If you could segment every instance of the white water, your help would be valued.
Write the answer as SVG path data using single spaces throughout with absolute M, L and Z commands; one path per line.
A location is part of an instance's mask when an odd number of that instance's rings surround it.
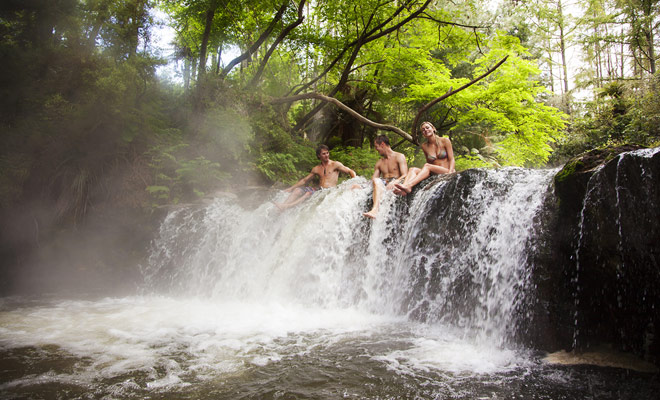
M 228 379 L 260 367 L 299 359 L 349 342 L 357 354 L 400 374 L 434 371 L 465 376 L 508 371 L 528 364 L 523 351 L 504 345 L 515 323 L 514 313 L 524 296 L 529 270 L 525 258 L 531 242 L 535 217 L 554 171 L 503 170 L 485 172 L 486 178 L 471 189 L 462 206 L 447 212 L 461 214 L 464 248 L 447 248 L 442 242 L 423 249 L 415 240 L 426 233 L 423 216 L 444 205 L 433 202 L 449 185 L 446 180 L 417 191 L 408 204 L 391 194 L 386 194 L 375 222 L 362 217 L 372 192 L 362 177 L 318 193 L 299 207 L 280 213 L 269 203 L 248 211 L 228 199 L 217 199 L 207 207 L 187 207 L 171 212 L 162 225 L 148 264 L 144 266 L 145 288 L 141 296 L 85 301 L 54 301 L 16 307 L 7 299 L 0 309 L 0 348 L 52 346 L 79 359 L 70 371 L 32 375 L 0 384 L 0 390 L 51 381 L 92 385 L 101 379 L 119 379 L 102 393 L 118 396 L 144 385 L 150 390 L 181 388 L 206 380 Z M 430 278 L 432 264 L 445 269 L 441 276 L 443 291 L 430 293 L 431 278 L 420 286 L 409 277 L 420 257 L 430 260 L 425 267 Z M 457 313 L 458 318 L 445 318 L 441 312 L 454 311 L 457 289 L 453 281 L 466 274 L 472 277 L 469 297 L 477 302 Z M 414 291 L 420 300 L 429 303 L 427 323 L 414 322 L 402 305 Z M 362 183 L 364 189 L 348 189 L 355 182 Z M 143 381 L 131 376 L 137 373 L 145 375 Z

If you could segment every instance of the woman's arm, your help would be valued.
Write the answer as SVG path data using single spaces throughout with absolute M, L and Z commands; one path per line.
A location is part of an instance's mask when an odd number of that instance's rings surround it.
M 453 148 L 450 139 L 446 138 L 442 138 L 445 146 L 445 149 L 447 153 L 447 159 L 449 163 L 449 172 L 451 173 L 455 172 L 455 161 L 453 152 Z

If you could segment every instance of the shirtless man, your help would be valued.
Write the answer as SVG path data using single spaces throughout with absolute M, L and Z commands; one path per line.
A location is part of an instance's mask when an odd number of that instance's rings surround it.
M 388 137 L 384 135 L 379 135 L 374 141 L 374 147 L 382 158 L 375 164 L 374 172 L 372 176 L 373 188 L 373 206 L 371 210 L 362 215 L 373 219 L 376 218 L 383 189 L 392 190 L 395 183 L 399 182 L 408 172 L 407 162 L 403 154 L 392 150 L 390 146 Z
M 341 172 L 348 174 L 353 179 L 357 174 L 351 169 L 344 166 L 341 162 L 330 160 L 329 155 L 329 148 L 325 145 L 320 145 L 316 151 L 317 158 L 320 160 L 320 164 L 314 167 L 308 175 L 300 180 L 292 186 L 283 191 L 291 192 L 289 197 L 282 203 L 273 203 L 281 210 L 295 206 L 311 196 L 314 192 L 324 188 L 331 188 L 337 185 L 339 174 Z M 314 176 L 319 176 L 319 187 L 305 186 Z

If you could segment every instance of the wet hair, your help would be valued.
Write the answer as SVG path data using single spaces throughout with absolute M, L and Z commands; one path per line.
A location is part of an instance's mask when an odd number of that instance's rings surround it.
M 320 155 L 323 150 L 329 150 L 328 146 L 322 144 L 318 146 L 316 150 L 316 154 L 317 158 L 320 158 Z
M 389 146 L 390 146 L 389 138 L 385 135 L 380 135 L 376 137 L 374 141 L 376 143 L 384 143 Z

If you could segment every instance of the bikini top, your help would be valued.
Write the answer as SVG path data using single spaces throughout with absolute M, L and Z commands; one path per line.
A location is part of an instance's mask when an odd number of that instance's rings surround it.
M 427 161 L 430 163 L 431 163 L 436 160 L 441 160 L 447 158 L 447 154 L 446 150 L 443 149 L 435 156 L 432 155 L 427 157 Z
M 444 148 L 435 155 L 429 155 L 427 158 L 427 162 L 431 163 L 436 160 L 441 160 L 447 158 L 447 151 Z M 440 148 L 438 141 L 437 136 L 436 139 L 436 148 Z

